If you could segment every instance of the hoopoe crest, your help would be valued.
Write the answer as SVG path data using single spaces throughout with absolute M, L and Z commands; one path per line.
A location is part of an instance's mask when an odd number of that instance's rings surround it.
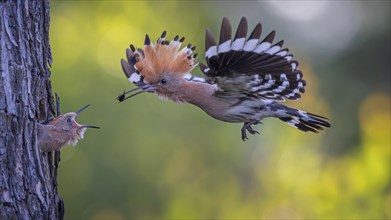
M 234 123 L 244 123 L 241 131 L 242 139 L 247 140 L 247 132 L 254 134 L 259 133 L 252 129 L 252 125 L 259 124 L 264 117 L 275 117 L 302 131 L 317 133 L 325 127 L 330 127 L 327 119 L 321 116 L 285 106 L 280 103 L 286 99 L 298 100 L 305 91 L 306 82 L 303 78 L 303 74 L 298 68 L 299 63 L 293 57 L 288 48 L 282 48 L 284 40 L 273 44 L 275 36 L 275 31 L 270 32 L 262 41 L 260 37 L 262 32 L 262 24 L 258 23 L 247 39 L 248 20 L 243 17 L 238 26 L 236 33 L 232 39 L 232 26 L 227 18 L 223 18 L 221 27 L 219 43 L 217 44 L 211 31 L 207 29 L 205 39 L 205 52 L 206 64 L 198 63 L 205 77 L 192 76 L 191 72 L 196 65 L 195 59 L 197 55 L 192 52 L 196 49 L 189 44 L 181 50 L 181 45 L 184 41 L 184 37 L 175 36 L 173 40 L 166 40 L 166 30 L 158 39 L 155 46 L 146 34 L 143 50 L 132 45 L 126 49 L 127 60 L 121 58 L 121 64 L 124 72 L 129 81 L 134 83 L 137 87 L 124 93 L 117 97 L 120 102 L 144 92 L 150 92 L 177 102 L 189 103 L 197 106 L 214 118 L 223 121 Z
M 180 40 L 177 35 L 171 42 L 165 39 L 166 32 L 164 31 L 154 46 L 147 34 L 145 38 L 144 50 L 140 49 L 135 49 L 132 44 L 126 51 L 128 59 L 128 62 L 122 59 L 121 61 L 124 72 L 130 81 L 145 87 L 143 91 L 150 91 L 154 90 L 159 96 L 170 98 L 176 101 L 180 101 L 171 95 L 177 91 L 173 82 L 177 78 L 182 78 L 191 71 L 192 71 L 195 66 L 195 59 L 198 54 L 191 55 L 195 48 L 188 44 L 184 49 L 179 48 L 184 40 L 183 36 Z M 171 87 L 167 85 L 163 85 L 170 81 Z M 130 66 L 129 62 L 135 64 Z M 150 85 L 157 85 L 154 88 Z

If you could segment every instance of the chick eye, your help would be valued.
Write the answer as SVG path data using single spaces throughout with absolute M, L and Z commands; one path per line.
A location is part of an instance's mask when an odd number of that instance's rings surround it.
M 66 122 L 67 121 L 69 124 L 71 122 L 71 118 L 67 118 Z
M 163 78 L 162 80 L 161 78 L 161 83 L 163 84 L 167 83 L 167 80 Z

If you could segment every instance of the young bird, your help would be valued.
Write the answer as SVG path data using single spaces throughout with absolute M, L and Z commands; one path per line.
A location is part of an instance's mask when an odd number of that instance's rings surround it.
M 194 76 L 190 73 L 196 65 L 195 60 L 197 54 L 192 54 L 195 48 L 190 45 L 180 50 L 181 45 L 184 39 L 177 36 L 171 41 L 165 39 L 166 34 L 165 30 L 154 46 L 148 35 L 146 35 L 144 49 L 136 48 L 132 45 L 126 49 L 127 60 L 121 59 L 121 64 L 124 72 L 129 81 L 135 84 L 137 88 L 128 91 L 117 97 L 120 102 L 143 92 L 151 92 L 178 103 L 189 103 L 197 106 L 214 118 L 222 121 L 234 123 L 244 123 L 241 132 L 242 139 L 247 140 L 246 130 L 251 134 L 259 133 L 251 127 L 266 117 L 275 117 L 302 131 L 318 133 L 318 131 L 331 126 L 324 117 L 285 106 L 279 103 L 287 99 L 296 100 L 300 98 L 300 93 L 304 93 L 306 82 L 302 79 L 303 75 L 301 71 L 297 69 L 298 63 L 289 52 L 287 48 L 282 49 L 283 41 L 272 44 L 276 32 L 273 31 L 260 41 L 262 25 L 258 23 L 247 39 L 247 20 L 243 17 L 239 24 L 234 38 L 231 37 L 231 24 L 227 18 L 223 18 L 219 44 L 216 43 L 210 30 L 206 30 L 206 65 L 199 63 L 201 71 L 205 74 L 205 78 Z M 134 92 L 127 97 L 125 95 Z
M 38 133 L 38 144 L 42 152 L 46 152 L 58 150 L 67 145 L 71 145 L 75 146 L 78 142 L 78 140 L 83 139 L 85 131 L 89 128 L 95 128 L 99 129 L 99 127 L 90 125 L 81 125 L 76 122 L 76 117 L 85 109 L 91 105 L 89 104 L 84 107 L 76 112 L 70 112 L 59 116 L 51 120 L 46 124 L 37 123 Z

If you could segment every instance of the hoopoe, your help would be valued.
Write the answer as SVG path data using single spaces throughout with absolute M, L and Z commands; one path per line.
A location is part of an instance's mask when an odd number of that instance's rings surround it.
M 244 16 L 239 23 L 234 39 L 231 35 L 231 24 L 227 18 L 223 18 L 221 28 L 219 45 L 216 43 L 210 30 L 206 29 L 206 36 L 205 40 L 206 50 L 206 65 L 199 62 L 199 66 L 206 78 L 194 76 L 190 73 L 197 64 L 195 60 L 197 54 L 193 54 L 195 48 L 190 44 L 180 50 L 184 39 L 177 36 L 171 41 L 165 39 L 166 31 L 164 31 L 154 46 L 147 34 L 145 38 L 144 49 L 136 48 L 132 45 L 126 49 L 127 60 L 121 58 L 121 64 L 124 72 L 129 81 L 138 86 L 134 89 L 130 90 L 117 97 L 120 102 L 144 92 L 151 92 L 178 103 L 189 103 L 197 106 L 217 120 L 234 123 L 244 123 L 240 133 L 244 142 L 247 138 L 247 131 L 251 134 L 259 133 L 251 127 L 261 122 L 264 117 L 275 117 L 302 131 L 317 133 L 325 127 L 330 127 L 327 118 L 279 104 L 286 99 L 296 100 L 301 97 L 300 93 L 305 93 L 306 81 L 302 79 L 303 75 L 301 71 L 297 69 L 299 63 L 293 59 L 293 55 L 288 53 L 288 48 L 282 49 L 283 42 L 282 40 L 274 44 L 275 31 L 273 31 L 260 41 L 262 26 L 258 23 L 247 39 L 246 39 L 248 24 Z
M 67 145 L 71 145 L 75 146 L 78 142 L 78 140 L 83 139 L 85 131 L 89 128 L 94 128 L 99 129 L 99 127 L 90 125 L 81 125 L 76 122 L 76 117 L 85 109 L 91 105 L 89 104 L 76 112 L 71 112 L 64 114 L 58 116 L 52 119 L 45 123 L 37 123 L 38 133 L 38 145 L 43 152 L 47 152 L 51 151 L 58 150 Z

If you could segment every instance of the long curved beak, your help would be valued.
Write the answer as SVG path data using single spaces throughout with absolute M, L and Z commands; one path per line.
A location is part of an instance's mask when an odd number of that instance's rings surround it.
M 147 92 L 151 92 L 155 91 L 157 87 L 154 85 L 146 84 L 142 84 L 144 85 L 138 86 L 138 87 L 128 91 L 124 92 L 116 98 L 120 102 L 122 102 L 127 99 L 142 93 Z M 134 93 L 126 97 L 126 94 L 132 93 L 133 91 Z M 139 91 L 140 90 L 142 91 Z
M 81 125 L 80 128 L 92 128 L 99 129 L 101 128 L 97 126 L 87 125 Z
M 92 128 L 99 129 L 101 128 L 96 126 L 90 125 L 80 125 L 79 129 L 80 128 Z M 76 112 L 74 112 L 78 115 L 92 104 L 88 104 Z
M 89 104 L 85 106 L 79 110 L 75 112 L 77 115 L 78 115 L 92 104 Z

